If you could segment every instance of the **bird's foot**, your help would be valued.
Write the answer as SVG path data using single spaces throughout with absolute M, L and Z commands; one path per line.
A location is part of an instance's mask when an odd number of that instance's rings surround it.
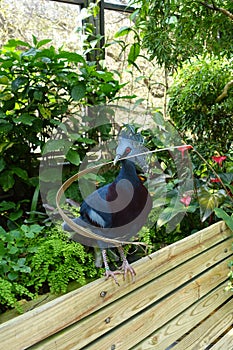
M 123 263 L 120 269 L 121 270 L 123 271 L 123 278 L 125 281 L 128 271 L 131 275 L 133 284 L 135 281 L 135 279 L 136 273 L 132 266 L 130 265 L 126 259 L 123 259 Z
M 115 282 L 119 287 L 120 285 L 115 275 L 122 274 L 122 272 L 118 270 L 114 271 L 109 270 L 111 269 L 106 268 L 105 272 L 106 280 L 111 277 L 112 278 L 113 278 Z

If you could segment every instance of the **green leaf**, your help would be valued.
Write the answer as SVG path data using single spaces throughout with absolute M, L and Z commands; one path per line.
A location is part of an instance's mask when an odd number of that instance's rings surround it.
M 20 272 L 29 273 L 31 273 L 31 268 L 28 266 L 21 266 L 20 268 Z
M 157 223 L 157 227 L 160 227 L 168 223 L 177 215 L 181 213 L 185 213 L 187 210 L 182 205 L 178 205 L 174 207 L 169 207 L 165 208 L 163 212 L 160 214 Z
M 26 232 L 25 235 L 27 238 L 34 238 L 34 236 L 35 236 L 33 231 L 29 230 L 31 231 Z
M 76 101 L 77 101 L 85 97 L 86 91 L 86 87 L 84 82 L 80 82 L 78 83 L 72 88 L 71 93 L 72 98 Z
M 140 98 L 138 99 L 137 99 L 133 105 L 133 110 L 137 108 L 144 100 L 145 102 L 145 99 L 144 98 Z
M 140 53 L 140 45 L 139 43 L 135 43 L 131 45 L 130 50 L 128 57 L 128 62 L 129 64 L 133 64 L 136 60 Z
M 5 237 L 6 235 L 6 231 L 5 230 L 1 225 L 0 227 L 0 235 L 1 237 Z
M 37 233 L 38 233 L 42 231 L 43 228 L 44 227 L 36 224 L 30 226 L 23 224 L 21 227 L 21 229 L 24 233 L 27 238 L 34 238 L 36 232 Z
M 223 219 L 228 227 L 233 231 L 233 215 L 231 216 L 230 216 L 221 208 L 215 208 L 214 211 L 217 217 Z
M 27 179 L 28 181 L 28 176 L 27 171 L 21 168 L 15 166 L 11 166 L 11 169 L 13 172 L 15 174 L 20 178 L 26 181 Z
M 41 226 L 37 224 L 32 224 L 34 225 L 30 226 L 30 230 L 31 230 L 35 233 L 39 233 L 43 230 L 44 226 Z
M 71 62 L 74 62 L 85 63 L 85 59 L 80 55 L 76 53 L 72 52 L 65 51 L 61 51 L 56 57 L 58 58 L 62 58 L 66 59 Z
M 14 246 L 11 246 L 9 250 L 9 254 L 13 254 L 13 255 L 17 253 L 18 252 L 18 248 Z
M 51 182 L 62 181 L 61 175 L 58 171 L 54 171 L 54 168 L 49 168 L 45 169 L 44 168 L 41 172 L 40 170 L 40 181 L 47 182 Z
M 44 96 L 43 92 L 39 90 L 35 90 L 33 94 L 34 99 L 38 101 L 42 101 L 43 100 L 43 96 Z
M 113 94 L 115 91 L 115 90 L 112 84 L 106 83 L 107 84 L 102 84 L 100 88 L 101 88 L 101 90 L 105 95 L 109 95 L 112 91 Z
M 17 211 L 10 213 L 9 218 L 11 219 L 9 220 L 15 221 L 20 218 L 23 214 L 23 210 L 22 209 L 18 209 Z
M 95 140 L 83 137 L 78 137 L 76 140 L 77 142 L 87 144 L 92 144 L 96 142 Z
M 38 42 L 36 36 L 32 34 L 33 42 L 34 45 L 36 46 Z
M 0 133 L 5 134 L 11 131 L 13 127 L 13 126 L 9 121 L 2 119 L 0 119 Z
M 230 173 L 225 173 L 219 174 L 219 176 L 224 183 L 225 184 L 231 184 L 233 181 L 233 173 L 229 172 Z
M 104 177 L 100 175 L 89 173 L 90 174 L 85 174 L 83 177 L 83 179 L 96 182 L 102 182 L 104 183 L 106 181 Z
M 10 272 L 9 274 L 8 272 L 7 278 L 8 276 L 9 280 L 13 281 L 13 280 L 17 279 L 18 275 L 18 273 L 16 272 Z
M 33 123 L 33 122 L 36 118 L 37 117 L 27 114 L 22 114 L 19 119 L 19 121 L 23 124 L 31 126 Z
M 11 171 L 5 170 L 7 171 L 4 171 L 0 177 L 0 186 L 2 186 L 3 190 L 6 192 L 13 187 L 15 182 L 14 177 L 12 171 Z
M 64 152 L 70 148 L 71 142 L 70 142 L 66 140 L 59 139 L 57 140 L 49 140 L 45 145 L 43 150 L 43 154 L 50 153 L 48 152 L 64 151 Z
M 132 31 L 131 27 L 125 26 L 123 27 L 121 27 L 115 35 L 114 37 L 116 38 L 127 35 L 127 33 L 128 35 L 130 31 Z
M 45 39 L 40 41 L 36 44 L 37 49 L 38 48 L 39 48 L 44 45 L 45 45 L 53 40 L 49 39 Z
M 29 43 L 19 40 L 14 39 L 10 39 L 4 47 L 13 47 L 22 46 L 31 47 Z
M 15 92 L 27 82 L 28 82 L 28 78 L 26 77 L 20 76 L 18 77 L 14 80 L 13 80 L 11 85 L 13 93 L 14 92 Z
M 3 158 L 0 158 L 0 172 L 5 168 L 5 164 L 6 164 Z
M 80 157 L 78 153 L 77 152 L 77 151 L 70 149 L 67 154 L 66 157 L 67 160 L 69 161 L 73 164 L 78 166 L 80 163 Z
M 200 213 L 202 222 L 203 222 L 213 213 L 214 209 L 218 207 L 224 200 L 226 196 L 226 194 L 224 190 L 207 190 L 206 188 L 202 187 L 198 189 L 198 199 L 200 206 Z
M 0 211 L 6 211 L 10 209 L 14 209 L 16 206 L 17 205 L 13 202 L 9 201 L 4 201 L 0 202 Z
M 4 143 L 0 143 L 0 155 L 2 153 L 9 148 L 11 148 L 14 144 L 14 142 L 2 142 Z
M 45 107 L 41 104 L 37 106 L 39 107 L 38 108 L 40 112 L 40 113 L 44 119 L 50 119 L 51 117 L 51 111 L 50 109 Z
M 27 258 L 19 258 L 17 262 L 17 264 L 21 267 L 25 265 L 26 259 Z
M 4 243 L 0 241 L 0 257 L 6 256 L 4 255 L 7 253 L 7 249 L 5 248 L 5 244 Z M 1 258 L 0 260 L 2 260 Z

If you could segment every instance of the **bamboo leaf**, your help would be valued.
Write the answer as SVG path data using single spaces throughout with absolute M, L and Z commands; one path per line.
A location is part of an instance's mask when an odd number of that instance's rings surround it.
M 122 27 L 121 27 L 115 35 L 115 36 L 113 37 L 118 38 L 122 36 L 126 36 L 125 35 L 129 34 L 129 33 L 132 29 L 130 27 L 126 26 Z

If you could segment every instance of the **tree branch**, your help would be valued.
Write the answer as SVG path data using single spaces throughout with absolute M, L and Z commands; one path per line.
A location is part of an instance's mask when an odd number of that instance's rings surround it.
M 203 5 L 205 7 L 214 11 L 220 12 L 222 13 L 232 20 L 233 20 L 233 14 L 229 11 L 223 8 L 219 7 L 215 6 L 217 5 L 207 3 L 206 1 L 199 1 L 199 3 Z
M 225 86 L 222 93 L 216 98 L 216 102 L 221 102 L 226 96 L 227 98 L 228 92 L 228 91 L 233 85 L 233 80 L 232 80 L 228 82 Z

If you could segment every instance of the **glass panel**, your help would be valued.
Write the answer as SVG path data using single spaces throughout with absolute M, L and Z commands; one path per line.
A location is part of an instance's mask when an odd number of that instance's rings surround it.
M 52 46 L 59 47 L 64 45 L 64 49 L 79 50 L 80 42 L 79 36 L 76 29 L 81 26 L 78 16 L 80 12 L 80 5 L 67 4 L 59 2 L 46 0 L 0 0 L 0 45 L 4 44 L 10 39 L 18 39 L 31 42 L 32 40 L 32 35 L 35 35 L 38 40 L 47 39 L 52 39 Z
M 119 75 L 116 74 L 116 78 L 120 79 L 120 83 L 128 83 L 121 92 L 121 95 L 131 95 L 136 94 L 137 98 L 128 101 L 128 103 L 132 103 L 142 98 L 144 99 L 142 104 L 143 108 L 150 106 L 161 108 L 163 105 L 164 89 L 164 71 L 157 66 L 154 62 L 150 62 L 145 58 L 149 54 L 144 50 L 140 49 L 140 57 L 136 58 L 135 65 L 128 65 L 128 55 L 130 51 L 130 48 L 134 42 L 134 35 L 133 31 L 125 35 L 115 38 L 114 35 L 121 27 L 131 27 L 132 23 L 130 19 L 130 14 L 125 12 L 121 12 L 110 10 L 105 10 L 105 37 L 106 43 L 114 43 L 106 47 L 106 65 L 109 69 L 117 71 Z M 119 45 L 116 41 L 120 41 Z

